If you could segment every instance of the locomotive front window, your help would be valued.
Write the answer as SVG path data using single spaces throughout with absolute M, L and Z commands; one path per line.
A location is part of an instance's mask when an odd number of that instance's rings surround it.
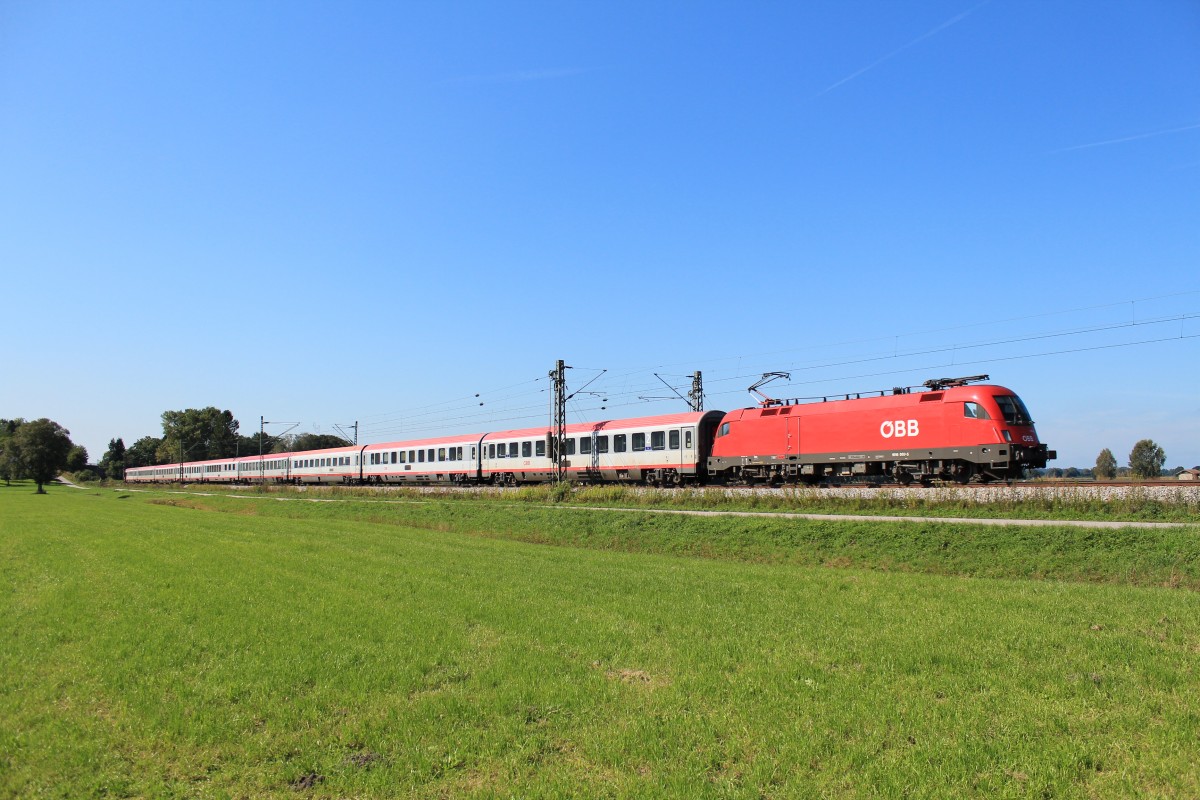
M 1019 397 L 1011 395 L 997 395 L 995 399 L 1007 424 L 1015 426 L 1031 426 L 1033 422 L 1027 409 Z
M 964 417 L 976 419 L 986 420 L 990 419 L 990 416 L 985 408 L 979 404 L 974 402 L 964 402 Z

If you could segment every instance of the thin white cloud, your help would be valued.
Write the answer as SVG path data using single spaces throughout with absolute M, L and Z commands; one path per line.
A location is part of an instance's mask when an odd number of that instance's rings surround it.
M 1161 130 L 1101 141 L 1077 145 L 1050 151 L 1050 154 L 1054 154 L 1121 143 L 1145 139 L 1175 133 L 1198 129 L 1200 129 L 1200 123 L 1191 125 Z
M 814 96 L 814 100 L 860 76 L 895 57 L 910 48 L 960 22 L 991 1 L 992 0 L 984 0 L 981 3 L 949 19 L 870 64 L 833 83 Z
M 516 83 L 560 79 L 586 73 L 591 70 L 580 68 L 553 68 L 549 69 L 528 70 L 469 76 L 447 79 L 442 83 Z

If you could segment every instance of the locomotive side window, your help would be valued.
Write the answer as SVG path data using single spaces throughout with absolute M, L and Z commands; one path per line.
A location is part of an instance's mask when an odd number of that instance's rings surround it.
M 665 431 L 653 431 L 651 434 L 651 449 L 658 451 L 665 449 Z
M 596 448 L 597 452 L 603 454 L 609 452 L 609 439 L 607 435 L 602 436 L 598 436 L 596 440 L 597 447 Z
M 990 415 L 988 414 L 987 410 L 977 403 L 971 402 L 964 402 L 964 416 L 968 418 L 980 419 L 985 420 L 990 419 Z
M 718 433 L 718 437 L 722 437 L 728 435 L 730 431 L 730 423 L 726 422 L 720 426 Z
M 679 430 L 671 430 L 669 433 L 669 450 L 680 450 L 680 434 Z
M 634 433 L 632 436 L 632 449 L 634 452 L 646 450 L 646 433 Z
M 626 452 L 627 448 L 627 434 L 617 434 L 613 436 L 614 452 L 621 453 Z

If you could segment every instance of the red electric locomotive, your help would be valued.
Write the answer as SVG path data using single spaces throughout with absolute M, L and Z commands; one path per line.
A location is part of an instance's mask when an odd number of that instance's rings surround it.
M 848 395 L 845 399 L 804 402 L 766 399 L 757 407 L 728 412 L 718 427 L 708 464 L 709 479 L 716 482 L 773 483 L 793 482 L 814 483 L 821 480 L 851 478 L 870 480 L 893 479 L 905 484 L 940 479 L 966 483 L 975 478 L 983 482 L 1019 478 L 1026 468 L 1040 468 L 1057 455 L 1040 442 L 1028 411 L 1016 393 L 999 385 L 969 385 L 989 377 L 985 375 L 928 381 L 923 391 L 898 388 L 869 397 Z

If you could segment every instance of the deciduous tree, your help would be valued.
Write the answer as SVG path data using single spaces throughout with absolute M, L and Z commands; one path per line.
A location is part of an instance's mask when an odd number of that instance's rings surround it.
M 0 479 L 4 480 L 7 486 L 14 480 L 23 477 L 22 467 L 18 458 L 16 445 L 12 442 L 12 438 L 19 427 L 25 424 L 25 420 L 19 418 L 11 420 L 0 420 Z
M 139 439 L 125 451 L 125 467 L 129 468 L 151 466 L 161 462 L 156 461 L 156 454 L 162 442 L 158 437 L 147 436 Z
M 111 480 L 122 480 L 126 454 L 126 449 L 122 437 L 110 440 L 107 451 L 101 460 L 100 465 L 105 477 Z
M 67 455 L 65 467 L 69 472 L 77 472 L 85 470 L 87 467 L 89 458 L 86 448 L 81 445 L 75 445 L 70 448 Z
M 159 463 L 172 463 L 178 460 L 182 451 L 185 461 L 194 461 L 223 458 L 233 456 L 237 448 L 239 423 L 228 410 L 222 411 L 214 406 L 201 409 L 187 409 L 180 411 L 167 411 L 162 414 L 163 437 L 156 454 Z
M 1100 453 L 1097 458 L 1093 472 L 1095 477 L 1102 480 L 1111 480 L 1117 476 L 1117 463 L 1115 457 L 1109 448 L 1105 448 Z
M 67 463 L 67 457 L 73 446 L 69 436 L 69 432 L 57 423 L 45 418 L 22 424 L 12 437 L 11 444 L 15 446 L 18 459 L 26 475 L 36 482 L 38 494 L 45 494 L 44 484 L 54 479 Z
M 1165 463 L 1165 454 L 1162 448 L 1150 439 L 1143 439 L 1136 443 L 1129 457 L 1129 466 L 1135 475 L 1144 479 L 1160 477 L 1163 464 Z

